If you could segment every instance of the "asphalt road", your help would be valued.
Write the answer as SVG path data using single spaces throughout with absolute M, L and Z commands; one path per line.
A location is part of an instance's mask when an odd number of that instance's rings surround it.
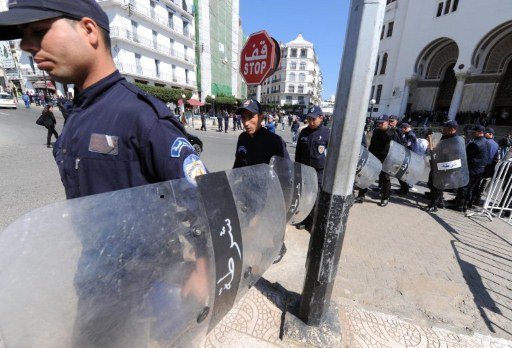
M 64 192 L 51 150 L 46 147 L 46 128 L 34 124 L 42 110 L 41 106 L 28 109 L 21 107 L 16 110 L 0 108 L 0 231 L 17 218 L 33 209 L 65 199 Z M 215 127 L 208 120 L 208 131 L 199 131 L 200 123 L 196 120 L 195 125 L 197 129 L 187 126 L 187 131 L 198 136 L 203 141 L 204 149 L 201 157 L 210 172 L 232 169 L 237 138 L 241 131 L 217 132 Z M 294 157 L 295 147 L 291 145 L 291 134 L 288 126 L 284 132 L 280 130 L 276 132 L 283 137 L 287 143 L 290 156 Z M 57 130 L 60 135 L 63 124 L 63 118 L 57 108 L 54 112 L 57 120 Z

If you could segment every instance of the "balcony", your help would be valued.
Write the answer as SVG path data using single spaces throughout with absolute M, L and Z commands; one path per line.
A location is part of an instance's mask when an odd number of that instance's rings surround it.
M 149 49 L 157 52 L 164 55 L 179 59 L 188 63 L 193 66 L 194 64 L 194 57 L 189 55 L 185 55 L 182 53 L 176 51 L 169 46 L 160 44 L 155 41 L 151 38 L 145 37 L 133 32 L 120 27 L 111 27 L 110 30 L 110 36 L 113 38 L 118 38 L 126 40 L 132 42 Z
M 157 80 L 161 82 L 172 84 L 177 84 L 183 87 L 189 88 L 196 89 L 196 81 L 192 79 L 185 80 L 185 79 L 171 76 L 173 74 L 165 74 L 157 71 L 153 69 L 145 68 L 139 65 L 135 65 L 116 62 L 116 67 L 121 72 L 119 73 L 147 79 Z
M 141 16 L 166 29 L 174 32 L 185 37 L 187 39 L 194 42 L 195 40 L 195 35 L 187 30 L 181 31 L 176 28 L 172 22 L 170 22 L 168 17 L 161 16 L 155 13 L 154 9 L 134 3 L 132 3 L 128 0 L 97 0 L 99 3 L 106 2 L 104 3 L 111 2 L 120 6 L 127 10 L 128 15 L 135 14 Z M 178 1 L 169 1 L 179 7 L 180 11 L 191 15 L 191 13 L 182 9 L 180 5 L 177 4 Z

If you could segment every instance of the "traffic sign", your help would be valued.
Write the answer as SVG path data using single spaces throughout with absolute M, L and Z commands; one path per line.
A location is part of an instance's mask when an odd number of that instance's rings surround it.
M 259 85 L 275 70 L 276 48 L 276 44 L 274 39 L 268 35 L 266 31 L 261 31 L 251 35 L 244 47 L 241 53 L 240 70 L 242 76 L 248 85 Z

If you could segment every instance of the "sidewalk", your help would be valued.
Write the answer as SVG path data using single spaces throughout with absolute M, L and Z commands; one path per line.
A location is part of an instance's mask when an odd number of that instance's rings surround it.
M 417 193 L 407 199 L 393 198 L 387 208 L 378 207 L 376 196 L 361 205 L 355 205 L 351 211 L 332 299 L 338 308 L 343 338 L 342 347 L 512 347 L 512 228 L 502 221 L 472 220 L 450 210 L 442 210 L 437 214 L 428 214 L 417 208 L 418 202 L 425 203 Z M 283 302 L 269 286 L 255 286 L 205 340 L 203 347 L 287 347 L 304 345 L 280 339 Z M 278 283 L 288 291 L 301 293 L 309 234 L 289 226 L 286 233 L 287 254 L 281 262 L 273 266 L 265 273 L 263 282 L 267 284 Z M 327 346 L 319 341 L 315 346 Z

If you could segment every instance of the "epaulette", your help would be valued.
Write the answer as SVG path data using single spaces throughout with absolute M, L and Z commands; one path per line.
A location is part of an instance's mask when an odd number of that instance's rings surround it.
M 124 84 L 129 90 L 136 94 L 138 98 L 146 103 L 151 106 L 159 118 L 164 119 L 174 119 L 175 117 L 174 113 L 160 100 L 156 98 L 144 91 L 140 89 L 136 86 L 128 82 Z

